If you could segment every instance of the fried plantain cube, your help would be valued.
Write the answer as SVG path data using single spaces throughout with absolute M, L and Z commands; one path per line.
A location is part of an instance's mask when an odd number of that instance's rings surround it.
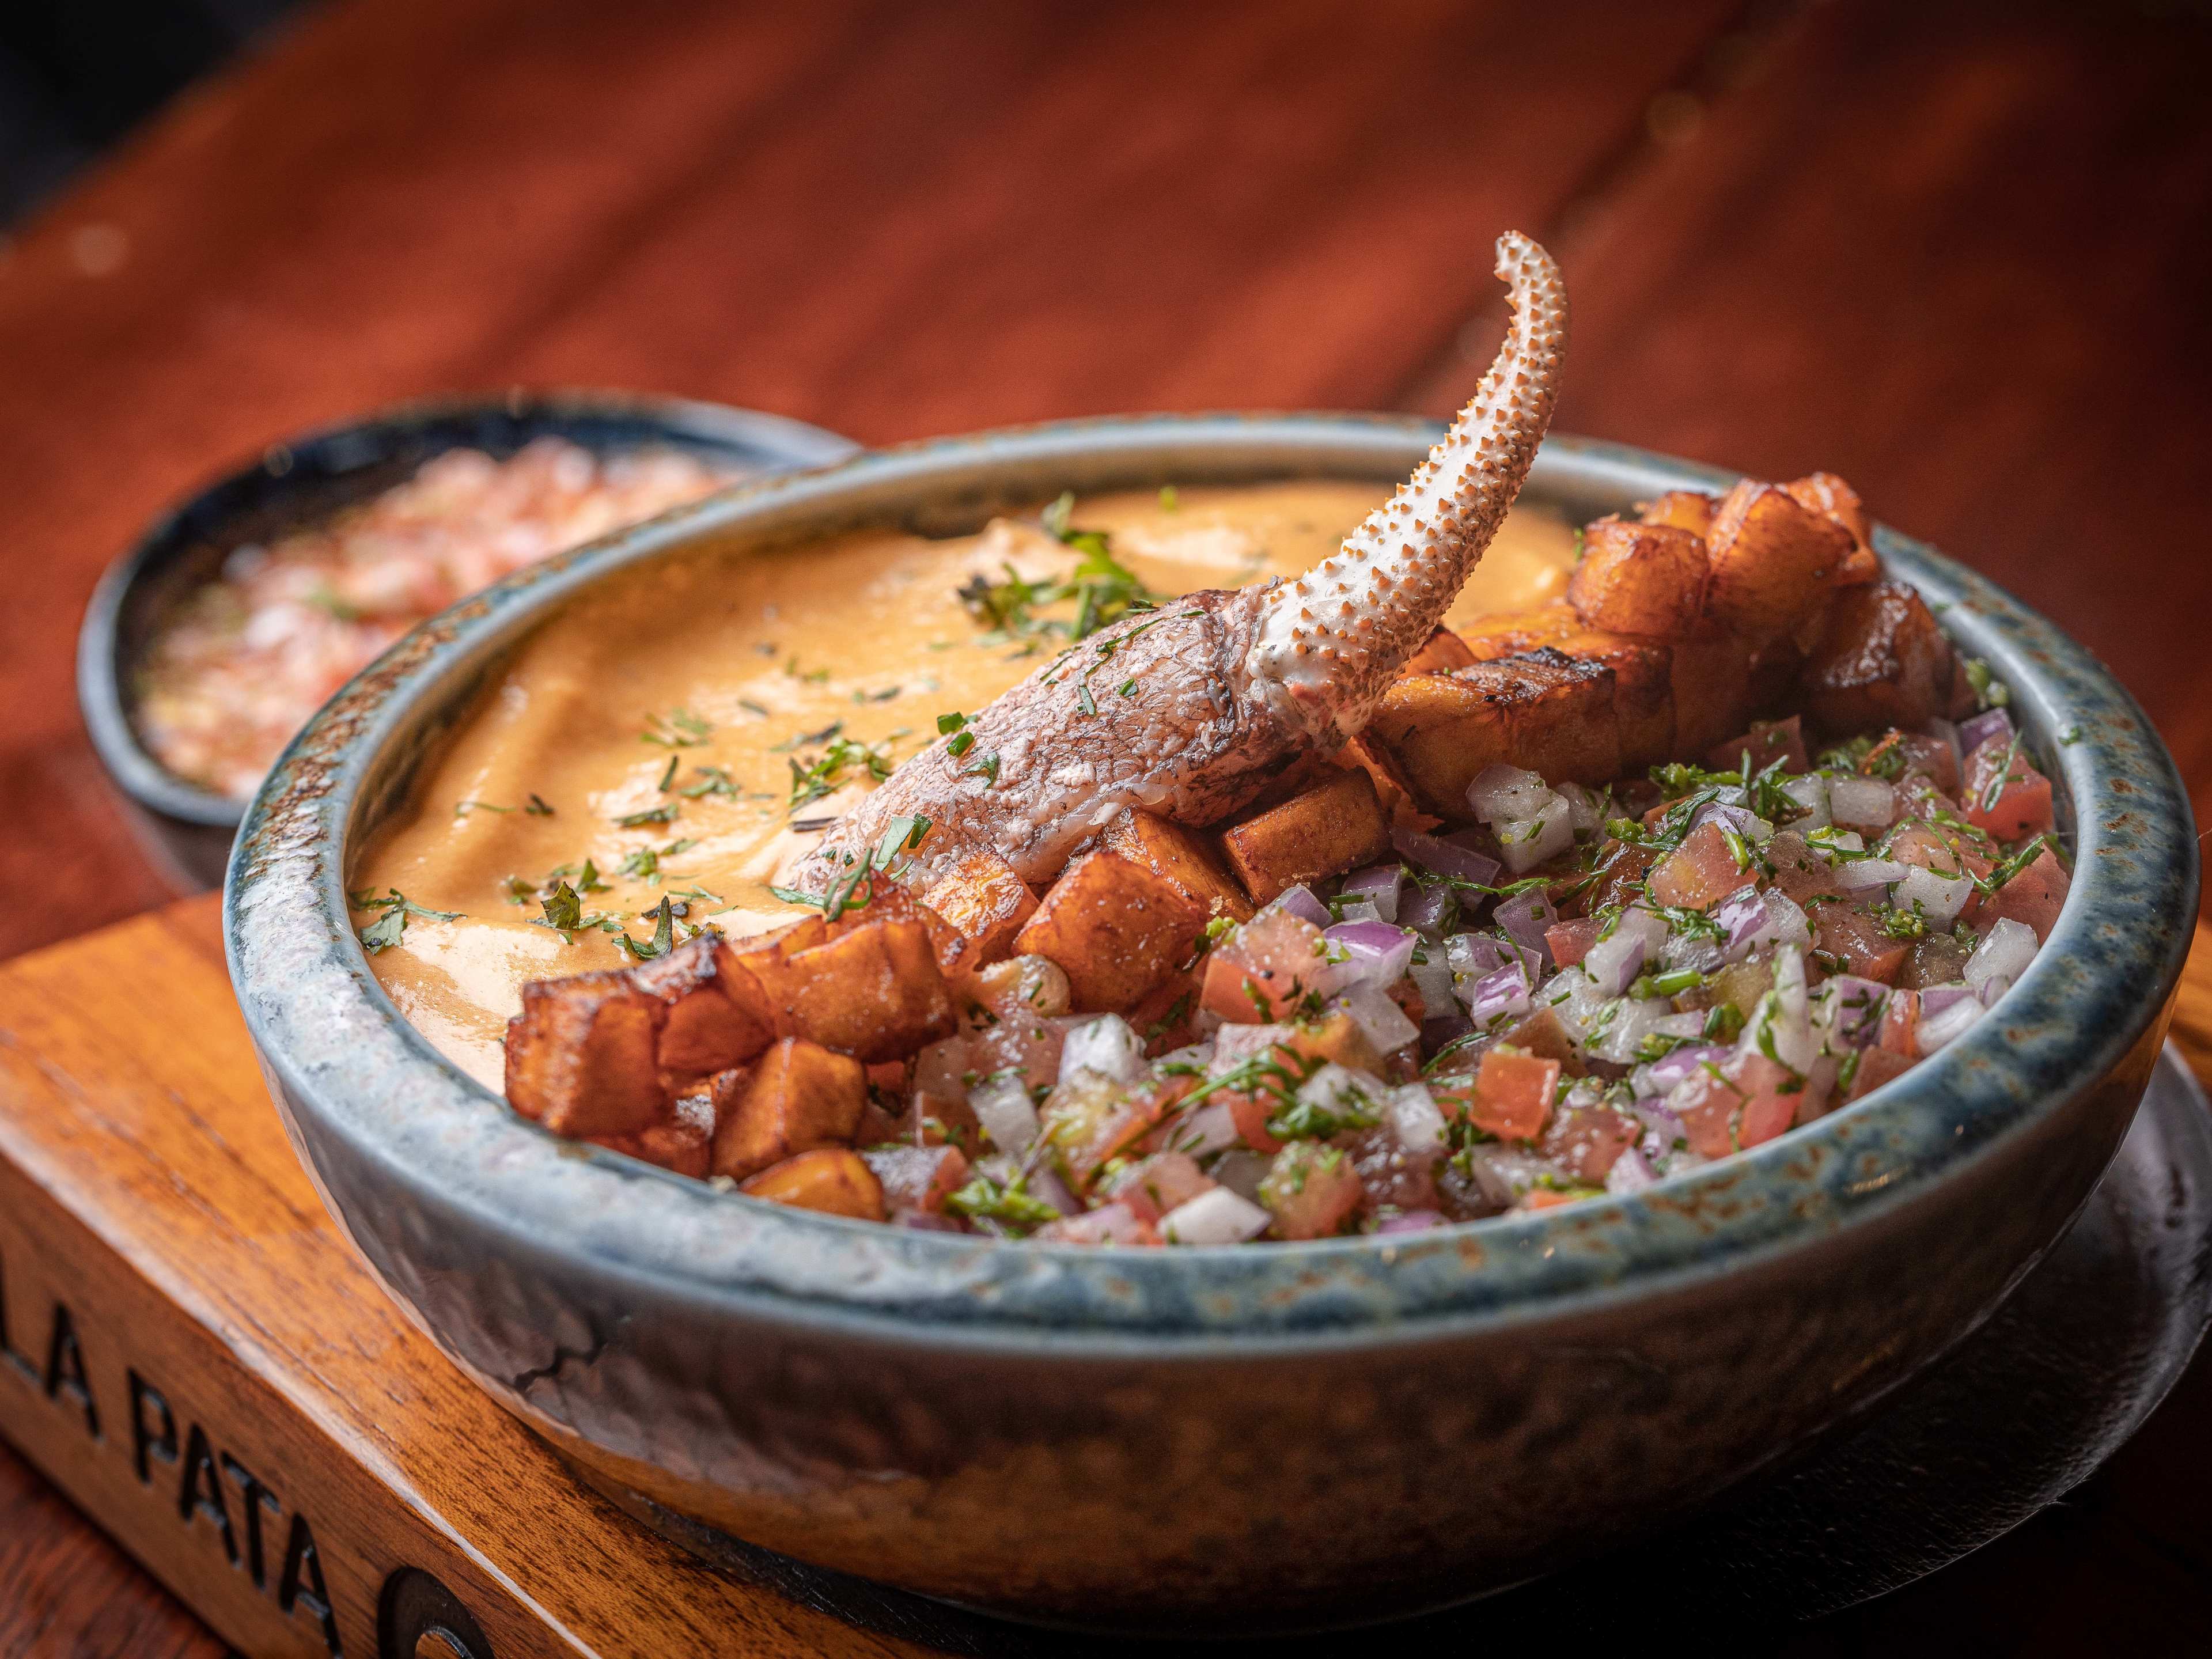
M 1569 657 L 1608 668 L 1615 674 L 1613 708 L 1624 768 L 1639 769 L 1669 757 L 1674 738 L 1673 647 L 1664 641 L 1587 627 L 1571 605 L 1562 603 L 1532 611 L 1491 618 L 1480 634 L 1471 636 L 1471 647 L 1488 661 L 1527 653 L 1548 646 Z
M 931 883 L 922 895 L 923 902 L 948 925 L 959 939 L 951 967 L 969 973 L 1009 956 L 1018 931 L 1037 908 L 1036 897 L 1010 864 L 989 851 L 981 850 L 964 855 L 952 869 Z
M 1080 1012 L 1116 1011 L 1131 1006 L 1191 958 L 1209 918 L 1206 908 L 1172 880 L 1110 849 L 1100 848 L 1078 857 L 1054 883 L 1016 943 L 1021 954 L 1044 956 L 1059 965 L 1068 977 L 1073 1008 Z
M 626 971 L 599 971 L 524 985 L 521 1010 L 508 1024 L 505 1048 L 505 1090 L 511 1106 L 558 1133 L 576 1138 L 635 1133 L 662 1120 L 668 1103 L 660 1081 L 657 1048 L 668 1011 L 659 1000 L 639 989 Z
M 1674 744 L 1676 753 L 1700 753 L 1745 727 L 1758 704 L 1753 693 L 1753 653 L 1745 643 L 1725 630 L 1708 624 L 1673 641 L 1670 678 L 1674 723 Z
M 757 982 L 718 933 L 706 931 L 663 957 L 626 969 L 637 987 L 665 1004 L 667 1013 L 658 1040 L 658 1065 L 666 1087 L 678 1089 L 696 1079 L 744 1062 L 758 1054 L 774 1036 L 772 1017 Z
M 1820 730 L 1838 735 L 1895 726 L 1914 730 L 1949 708 L 1958 671 L 1956 655 L 1933 614 L 1910 584 L 1887 580 L 1848 589 L 1835 597 L 1823 636 L 1803 664 L 1797 684 L 1806 709 Z
M 929 931 L 919 919 L 864 921 L 828 941 L 775 960 L 757 959 L 754 967 L 781 1036 L 802 1037 L 869 1062 L 898 1058 L 952 1030 L 956 1012 Z
M 882 1186 L 859 1152 L 840 1148 L 811 1151 L 787 1159 L 744 1182 L 738 1189 L 745 1194 L 794 1207 L 878 1222 L 886 1218 Z
M 1470 665 L 1475 659 L 1463 641 L 1448 628 L 1438 626 L 1423 646 L 1403 666 L 1400 672 L 1406 674 L 1450 672 Z
M 631 1136 L 591 1136 L 592 1143 L 696 1179 L 704 1179 L 709 1173 L 710 1134 L 701 1123 L 678 1117 L 668 1122 L 651 1127 Z
M 867 1100 L 865 1070 L 857 1060 L 802 1039 L 785 1038 L 773 1045 L 743 1078 L 742 1088 L 731 1087 L 726 1103 L 718 1099 L 711 1156 L 711 1173 L 742 1180 L 795 1154 L 815 1148 L 850 1144 Z
M 1701 612 L 1708 577 L 1708 556 L 1703 539 L 1692 532 L 1669 525 L 1638 525 L 1606 518 L 1586 527 L 1582 557 L 1570 578 L 1566 599 L 1587 626 L 1615 633 L 1670 638 L 1692 629 Z
M 1292 885 L 1343 872 L 1383 858 L 1391 849 L 1389 830 L 1371 779 L 1364 769 L 1346 769 L 1291 799 L 1249 817 L 1222 832 L 1222 841 L 1231 867 L 1255 903 L 1266 903 Z
M 1253 909 L 1239 886 L 1221 869 L 1212 838 L 1154 813 L 1127 808 L 1109 825 L 1101 843 L 1104 848 L 1168 880 L 1200 905 L 1208 915 L 1225 915 L 1239 922 L 1249 919 Z
M 1668 526 L 1687 531 L 1702 538 L 1709 532 L 1719 503 L 1716 496 L 1698 491 L 1677 490 L 1664 493 L 1643 507 L 1639 520 L 1647 525 Z
M 1786 635 L 1821 605 L 1856 547 L 1850 531 L 1811 510 L 1776 486 L 1747 479 L 1741 482 L 1723 499 L 1706 538 L 1710 569 L 1705 607 L 1706 616 L 1756 647 Z
M 1473 661 L 1490 661 L 1528 653 L 1588 630 L 1587 626 L 1570 603 L 1561 600 L 1528 611 L 1486 615 L 1462 637 Z
M 1425 831 L 1435 826 L 1434 817 L 1421 811 L 1413 796 L 1410 782 L 1389 751 L 1364 730 L 1351 737 L 1345 744 L 1343 758 L 1364 770 L 1372 783 L 1387 821 L 1394 827 Z
M 1537 771 L 1548 781 L 1602 783 L 1618 775 L 1622 763 L 1620 729 L 1614 713 L 1616 672 L 1602 663 L 1577 660 L 1549 647 L 1479 664 L 1454 674 L 1412 677 L 1389 686 L 1370 730 L 1398 762 L 1423 809 L 1459 824 L 1473 822 L 1465 792 L 1475 775 L 1492 763 L 1507 763 Z
M 1783 488 L 1803 506 L 1839 525 L 1852 535 L 1856 550 L 1838 580 L 1844 582 L 1873 580 L 1880 572 L 1879 560 L 1873 552 L 1871 521 L 1861 497 L 1853 487 L 1836 474 L 1817 471 L 1784 484 Z

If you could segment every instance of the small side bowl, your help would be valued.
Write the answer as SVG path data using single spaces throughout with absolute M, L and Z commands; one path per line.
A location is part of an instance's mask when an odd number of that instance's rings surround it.
M 538 437 L 559 436 L 601 455 L 659 447 L 684 451 L 744 477 L 840 461 L 857 451 L 852 441 L 819 428 L 771 414 L 701 402 L 596 391 L 516 392 L 498 398 L 416 402 L 270 446 L 256 461 L 227 475 L 164 515 L 102 575 L 82 623 L 77 663 L 78 702 L 90 739 L 109 775 L 130 803 L 143 840 L 179 891 L 217 886 L 248 801 L 210 791 L 170 772 L 141 742 L 132 718 L 131 679 L 150 631 L 179 596 L 210 578 L 229 550 L 315 522 L 405 480 L 429 459 L 453 448 L 475 448 L 504 460 Z
M 759 1203 L 545 1133 L 448 1063 L 394 1008 L 353 936 L 347 869 L 519 640 L 618 570 L 701 549 L 763 557 L 851 527 L 954 533 L 1058 493 L 1318 476 L 1387 483 L 1407 476 L 1439 433 L 1423 422 L 1335 415 L 1102 420 L 939 441 L 749 487 L 513 578 L 411 634 L 322 710 L 264 784 L 233 856 L 224 920 L 233 981 L 277 1105 L 326 1201 L 390 1290 L 493 1396 L 600 1480 L 729 1534 L 821 1565 L 1019 1616 L 1101 1628 L 1253 1632 L 1399 1615 L 1499 1589 L 1675 1517 L 1807 1445 L 1917 1370 L 1981 1322 L 2074 1218 L 2118 1146 L 2150 1077 L 2195 916 L 2199 865 L 2188 798 L 2157 734 L 2111 674 L 2057 628 L 1976 574 L 1884 527 L 1883 556 L 2013 687 L 2015 716 L 2053 770 L 2078 860 L 2073 894 L 2045 950 L 1992 1014 L 1926 1064 L 1808 1127 L 1643 1192 L 1414 1234 L 1219 1249 L 1088 1250 L 881 1227 Z M 1723 488 L 1726 473 L 1558 434 L 1543 444 L 1527 494 L 1582 520 L 1675 488 Z

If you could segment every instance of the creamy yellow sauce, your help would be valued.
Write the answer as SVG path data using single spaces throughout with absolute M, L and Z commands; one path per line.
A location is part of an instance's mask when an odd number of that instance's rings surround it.
M 977 710 L 1064 644 L 995 635 L 969 615 L 957 591 L 977 574 L 999 582 L 1009 562 L 1027 580 L 1067 575 L 1079 556 L 1030 523 L 1000 520 L 977 536 L 938 540 L 888 532 L 855 534 L 777 554 L 708 554 L 668 561 L 614 580 L 552 617 L 517 648 L 419 784 L 416 799 L 355 866 L 352 887 L 397 890 L 422 909 L 459 913 L 453 921 L 410 914 L 401 942 L 371 958 L 395 1002 L 439 1048 L 489 1086 L 499 1087 L 503 1030 L 526 981 L 626 963 L 611 934 L 589 927 L 564 937 L 538 924 L 536 890 L 555 868 L 592 862 L 606 890 L 580 895 L 586 913 L 616 918 L 642 940 L 662 896 L 735 934 L 757 931 L 793 911 L 767 890 L 775 870 L 810 842 L 791 832 L 793 766 L 818 759 L 823 744 L 805 740 L 834 724 L 895 763 L 935 739 L 939 713 Z M 1157 592 L 1228 586 L 1310 568 L 1389 493 L 1381 484 L 1310 483 L 1104 495 L 1077 501 L 1073 525 L 1107 532 L 1115 556 Z M 1511 515 L 1452 610 L 1453 623 L 1558 598 L 1572 560 L 1572 532 L 1558 515 L 1527 508 Z M 799 821 L 834 814 L 854 798 L 866 769 L 848 765 L 838 792 L 798 808 Z M 673 821 L 623 827 L 620 818 L 672 808 Z

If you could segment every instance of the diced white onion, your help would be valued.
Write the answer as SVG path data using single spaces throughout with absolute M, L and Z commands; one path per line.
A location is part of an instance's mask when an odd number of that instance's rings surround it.
M 1445 1130 L 1444 1120 L 1427 1087 L 1416 1082 L 1396 1090 L 1389 1098 L 1387 1120 L 1401 1145 L 1413 1154 L 1431 1154 L 1442 1149 Z
M 1577 836 L 1593 832 L 1601 827 L 1601 818 L 1599 810 L 1599 798 L 1595 793 L 1580 785 L 1569 782 L 1558 786 L 1555 793 L 1566 800 L 1569 805 L 1571 830 Z
M 1453 974 L 1450 966 L 1434 953 L 1434 947 L 1431 947 L 1427 961 L 1415 961 L 1408 963 L 1407 973 L 1419 991 L 1426 1011 L 1431 1018 L 1449 1013 L 1453 998 Z
M 1932 927 L 1948 928 L 1974 893 L 1974 884 L 1969 877 L 1946 878 L 1925 867 L 1913 866 L 1896 884 L 1892 902 L 1900 909 L 1911 909 L 1917 902 L 1920 913 Z
M 1631 1147 L 1618 1157 L 1608 1170 L 1605 1184 L 1607 1192 L 1614 1195 L 1625 1196 L 1642 1190 L 1654 1184 L 1656 1178 L 1639 1151 Z
M 1467 798 L 1471 809 L 1480 821 L 1494 825 L 1534 817 L 1553 793 L 1540 774 L 1502 764 L 1492 764 L 1476 775 L 1467 789 Z
M 1380 985 L 1370 982 L 1356 985 L 1345 994 L 1341 1003 L 1358 1027 L 1379 1053 L 1388 1054 L 1419 1039 L 1420 1030 Z
M 1760 896 L 1769 919 L 1769 926 L 1778 943 L 1802 947 L 1810 945 L 1812 934 L 1808 918 L 1802 908 L 1778 888 L 1769 887 Z
M 1881 858 L 1866 858 L 1842 862 L 1836 866 L 1834 876 L 1837 885 L 1844 891 L 1858 891 L 1889 885 L 1902 879 L 1911 866 Z
M 1834 822 L 1867 828 L 1887 828 L 1896 817 L 1895 788 L 1886 780 L 1873 777 L 1840 776 L 1829 779 L 1829 800 Z
M 1178 1121 L 1171 1135 L 1172 1148 L 1199 1158 L 1238 1146 L 1243 1139 L 1229 1102 L 1218 1098 L 1209 1101 Z
M 1574 843 L 1571 810 L 1565 798 L 1547 793 L 1547 799 L 1533 815 L 1501 823 L 1496 829 L 1502 854 L 1508 869 L 1516 876 L 1565 852 Z
M 1039 1132 L 1039 1116 L 1026 1085 L 1019 1075 L 1000 1076 L 978 1085 L 969 1096 L 970 1108 L 994 1145 L 1003 1152 L 1018 1158 L 1026 1152 Z
M 1247 1060 L 1264 1055 L 1279 1044 L 1287 1042 L 1294 1034 L 1290 1027 L 1282 1025 L 1226 1023 L 1216 1032 L 1212 1073 L 1218 1075 L 1231 1070 Z
M 1087 1069 L 1124 1084 L 1133 1083 L 1144 1072 L 1143 1040 L 1120 1015 L 1108 1014 L 1074 1027 L 1066 1034 L 1058 1077 L 1062 1083 L 1073 1078 L 1078 1071 Z
M 1832 823 L 1827 777 L 1817 773 L 1790 779 L 1782 786 L 1782 793 L 1806 811 L 1810 817 L 1799 819 L 1796 825 L 1801 830 L 1827 826 Z
M 1833 863 L 1837 852 L 1859 853 L 1864 850 L 1863 838 L 1856 832 L 1837 830 L 1832 826 L 1808 835 L 1808 844 L 1815 854 Z
M 1244 1243 L 1263 1233 L 1272 1223 L 1268 1211 L 1225 1187 L 1217 1186 L 1169 1212 L 1159 1223 L 1160 1236 L 1167 1243 L 1190 1246 L 1231 1245 Z
M 1589 1046 L 1589 1052 L 1599 1059 L 1622 1065 L 1632 1065 L 1644 1042 L 1659 1030 L 1662 1021 L 1671 1018 L 1664 1000 L 1622 998 L 1607 1006 L 1613 1011 L 1601 1021 L 1593 1018 L 1590 1028 L 1598 1034 Z
M 1300 1103 L 1336 1113 L 1346 1112 L 1362 1103 L 1378 1107 L 1390 1091 L 1378 1079 L 1333 1061 L 1325 1063 L 1301 1085 L 1295 1095 Z
M 2032 928 L 2012 918 L 2002 918 L 1995 922 L 1964 965 L 1962 978 L 1989 1000 L 1988 985 L 1996 980 L 2015 981 L 2036 955 L 2039 945 Z
M 1579 968 L 1571 967 L 1563 970 L 1538 991 L 1533 1000 L 1540 1007 L 1549 1006 L 1576 1041 L 1581 1042 L 1598 1009 L 1609 1000 L 1591 978 Z

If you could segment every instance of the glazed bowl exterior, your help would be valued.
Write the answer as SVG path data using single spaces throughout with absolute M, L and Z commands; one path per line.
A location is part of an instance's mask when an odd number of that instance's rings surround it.
M 1303 477 L 1401 479 L 1439 433 L 1413 421 L 1326 415 L 1103 420 L 928 442 L 748 487 L 520 574 L 416 632 L 334 700 L 294 744 L 255 803 L 231 865 L 225 919 L 234 981 L 279 1107 L 327 1201 L 394 1295 L 483 1386 L 589 1471 L 716 1528 L 812 1563 L 1020 1616 L 1100 1627 L 1250 1630 L 1389 1616 L 1489 1591 L 1664 1522 L 1803 1447 L 1973 1328 L 2069 1223 L 2114 1152 L 2150 1074 L 2195 916 L 2198 871 L 2188 799 L 2154 731 L 2105 669 L 2049 623 L 1933 550 L 1883 529 L 1881 552 L 2014 690 L 2015 715 L 2054 773 L 2079 861 L 2072 896 L 2046 948 L 1999 1008 L 1935 1060 L 1812 1127 L 1640 1194 L 1410 1235 L 1222 1249 L 1087 1250 L 872 1226 L 743 1199 L 538 1130 L 441 1058 L 386 999 L 353 936 L 344 897 L 348 867 L 516 640 L 618 569 L 705 548 L 760 556 L 862 526 L 954 533 L 1059 492 Z M 1553 436 L 1526 492 L 1581 520 L 1674 488 L 1723 488 L 1729 475 L 1616 447 Z
M 96 754 L 129 805 L 142 840 L 179 891 L 200 890 L 220 884 L 246 800 L 204 788 L 170 771 L 142 744 L 132 718 L 133 678 L 153 628 L 183 593 L 212 578 L 230 550 L 313 523 L 406 480 L 426 461 L 453 448 L 473 448 L 504 460 L 536 439 L 558 436 L 602 456 L 649 447 L 675 448 L 741 477 L 835 462 L 856 451 L 849 439 L 782 416 L 706 403 L 603 391 L 514 392 L 491 398 L 416 402 L 278 442 L 162 515 L 101 577 L 81 625 L 76 672 L 80 710 Z

